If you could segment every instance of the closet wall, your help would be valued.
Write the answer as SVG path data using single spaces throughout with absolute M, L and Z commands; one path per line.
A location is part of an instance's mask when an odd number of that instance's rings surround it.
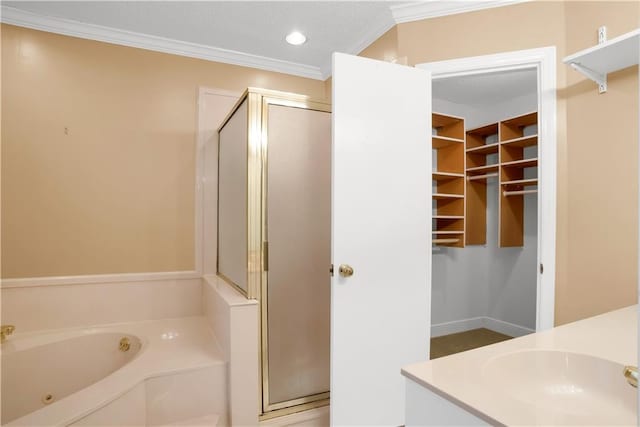
M 498 248 L 498 178 L 488 179 L 487 194 L 487 245 L 469 245 L 464 248 L 433 247 L 432 296 L 432 334 L 436 336 L 478 327 L 478 318 L 490 318 L 491 323 L 498 331 L 515 335 L 523 334 L 535 329 L 536 311 L 537 217 L 537 195 L 525 196 L 524 247 Z M 469 129 L 536 110 L 537 106 L 537 93 L 533 93 L 489 105 L 468 105 L 455 103 L 442 99 L 433 99 L 433 111 L 465 118 L 465 127 Z

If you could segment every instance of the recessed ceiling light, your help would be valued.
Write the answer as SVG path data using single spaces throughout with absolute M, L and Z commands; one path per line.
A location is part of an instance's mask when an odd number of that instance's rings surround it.
M 286 36 L 286 40 L 289 44 L 294 45 L 300 45 L 306 42 L 306 36 L 305 36 L 301 33 L 297 31 L 292 32 Z

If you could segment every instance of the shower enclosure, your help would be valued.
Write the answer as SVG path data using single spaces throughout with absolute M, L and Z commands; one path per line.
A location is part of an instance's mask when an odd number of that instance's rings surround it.
M 248 88 L 219 129 L 218 202 L 218 274 L 247 297 L 259 300 L 261 309 L 260 323 L 261 334 L 262 418 L 328 404 L 329 397 L 330 306 L 331 124 L 330 105 L 298 95 L 261 89 Z

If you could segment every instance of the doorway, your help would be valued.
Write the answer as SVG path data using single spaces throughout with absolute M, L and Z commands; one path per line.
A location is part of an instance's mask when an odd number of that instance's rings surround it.
M 440 188 L 455 188 L 465 202 L 459 216 L 443 215 L 447 201 L 434 202 L 434 243 L 432 263 L 432 298 L 431 359 L 553 327 L 555 282 L 555 155 L 556 151 L 555 110 L 555 48 L 538 49 L 417 65 L 432 72 L 433 84 L 433 111 L 463 122 L 457 129 L 462 148 L 456 151 L 461 175 L 460 183 L 443 187 L 441 180 L 434 181 L 434 193 L 438 194 Z M 438 155 L 451 157 L 453 150 L 439 150 L 434 142 L 433 167 L 438 169 Z M 458 243 L 454 237 L 449 230 L 460 230 Z

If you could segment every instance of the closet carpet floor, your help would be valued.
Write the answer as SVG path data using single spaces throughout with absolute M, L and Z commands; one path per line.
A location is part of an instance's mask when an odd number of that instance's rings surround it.
M 511 339 L 512 337 L 484 328 L 480 328 L 463 332 L 437 337 L 431 339 L 430 359 L 434 359 L 488 345 Z

